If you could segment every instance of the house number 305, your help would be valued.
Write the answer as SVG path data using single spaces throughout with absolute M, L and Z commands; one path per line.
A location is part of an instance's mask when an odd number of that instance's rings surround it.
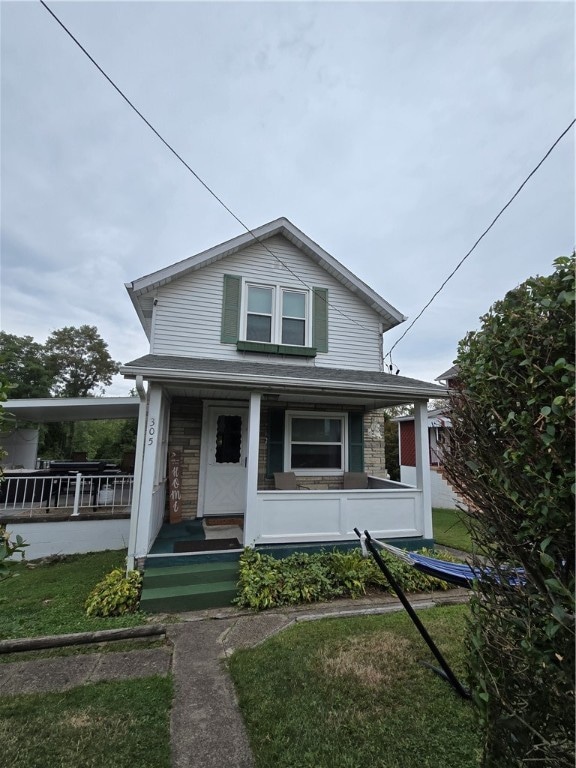
M 155 419 L 151 417 L 148 430 L 148 445 L 152 445 L 154 441 L 155 429 Z

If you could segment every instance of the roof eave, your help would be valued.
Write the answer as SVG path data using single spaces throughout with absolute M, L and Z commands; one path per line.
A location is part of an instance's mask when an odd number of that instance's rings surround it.
M 190 371 L 158 368 L 122 366 L 119 372 L 127 378 L 133 378 L 138 375 L 158 383 L 179 381 L 200 384 L 226 384 L 240 387 L 262 389 L 271 387 L 303 391 L 328 391 L 348 393 L 361 392 L 365 394 L 377 394 L 391 396 L 409 397 L 424 400 L 443 396 L 445 389 L 432 384 L 428 387 L 390 386 L 368 382 L 350 382 L 321 379 L 309 379 L 304 381 L 300 378 L 292 377 L 246 374 L 238 372 L 231 373 L 204 371 Z

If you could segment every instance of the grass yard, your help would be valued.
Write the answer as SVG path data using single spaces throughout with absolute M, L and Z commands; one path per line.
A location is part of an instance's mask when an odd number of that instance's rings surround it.
M 0 698 L 0 738 L 3 764 L 17 768 L 79 768 L 170 768 L 169 718 L 172 695 L 172 681 L 166 678 L 153 677 L 148 679 L 119 682 L 107 682 L 82 686 L 66 692 L 37 695 L 23 695 Z
M 0 582 L 0 639 L 69 633 L 131 626 L 146 623 L 145 614 L 130 614 L 124 617 L 106 618 L 88 618 L 84 612 L 84 602 L 95 585 L 111 570 L 116 567 L 125 568 L 126 551 L 107 551 L 82 555 L 71 556 L 62 561 L 29 568 L 19 563 L 15 569 L 19 576 Z
M 472 552 L 472 545 L 468 531 L 462 518 L 462 514 L 458 510 L 444 509 L 433 509 L 433 531 L 435 542 L 439 544 L 468 552 Z
M 255 649 L 238 651 L 230 659 L 230 669 L 235 682 L 258 768 L 357 768 L 363 766 L 386 768 L 479 768 L 479 748 L 471 704 L 460 699 L 444 681 L 419 664 L 417 660 L 435 660 L 404 612 L 382 616 L 326 620 L 298 624 Z M 463 637 L 467 606 L 447 606 L 422 611 L 421 618 L 453 668 L 461 675 L 463 664 Z

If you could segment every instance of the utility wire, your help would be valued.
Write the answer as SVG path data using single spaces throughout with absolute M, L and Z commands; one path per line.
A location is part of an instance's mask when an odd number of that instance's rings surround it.
M 305 287 L 311 291 L 311 287 L 276 254 L 237 216 L 197 173 L 164 138 L 107 74 L 86 49 L 43 0 L 38 0 L 42 5 L 81 50 L 116 91 L 166 147 L 187 169 L 208 192 L 246 231 L 257 242 L 293 276 Z M 544 162 L 564 136 L 573 126 L 576 120 L 573 120 L 557 139 L 544 156 L 522 183 L 510 199 L 503 207 L 467 253 L 460 261 L 410 324 L 385 355 L 384 359 L 389 358 L 392 366 L 392 360 L 391 353 L 411 329 L 453 276 L 467 259 L 528 182 Z M 323 298 L 329 307 L 364 330 L 369 331 L 366 327 Z
M 561 140 L 576 123 L 576 118 L 572 121 L 551 146 L 543 157 L 535 167 L 529 174 L 511 197 L 476 241 L 470 249 L 444 281 L 403 333 L 396 341 L 385 355 L 384 359 L 389 357 L 392 364 L 391 353 L 400 342 L 407 334 L 453 276 L 467 259 L 505 211 L 511 204 L 530 179 L 542 165 Z
M 295 272 L 256 235 L 224 202 L 199 175 L 164 138 L 108 75 L 73 34 L 43 0 L 38 0 L 41 4 L 82 51 L 98 70 L 130 107 L 134 111 L 165 146 L 186 168 L 208 192 L 254 239 L 294 277 L 308 290 L 312 290 L 310 286 Z M 349 316 L 322 296 L 315 294 L 332 309 L 364 330 L 369 332 L 371 331 L 354 318 Z

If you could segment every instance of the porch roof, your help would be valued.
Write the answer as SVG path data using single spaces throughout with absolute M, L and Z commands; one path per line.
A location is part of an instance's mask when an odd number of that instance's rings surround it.
M 360 395 L 386 399 L 395 402 L 444 397 L 449 393 L 446 388 L 428 382 L 381 372 L 283 364 L 262 363 L 250 361 L 241 362 L 225 360 L 154 355 L 150 354 L 132 361 L 121 367 L 120 371 L 126 378 L 133 378 L 139 375 L 150 381 L 165 382 L 178 382 L 219 387 L 232 386 L 237 389 L 251 390 L 255 389 L 265 392 L 329 392 L 333 394 Z

